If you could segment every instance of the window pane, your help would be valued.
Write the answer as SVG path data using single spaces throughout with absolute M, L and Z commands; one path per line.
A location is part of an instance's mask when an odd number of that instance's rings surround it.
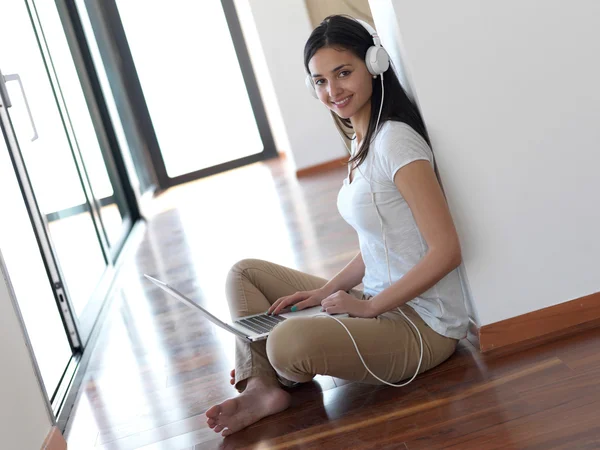
M 159 0 L 117 0 L 117 4 L 167 170 L 168 176 L 173 177 L 262 152 L 264 148 L 258 130 L 220 0 L 207 0 L 200 2 L 177 0 L 170 2 Z
M 0 193 L 0 217 L 0 247 L 33 350 L 49 398 L 52 396 L 71 357 L 71 350 L 60 316 L 33 229 L 11 162 L 4 138 L 0 131 Z
M 90 182 L 94 196 L 99 201 L 102 220 L 107 239 L 111 246 L 116 244 L 120 239 L 123 233 L 122 216 L 126 214 L 125 201 L 121 189 L 115 189 L 109 177 L 97 137 L 78 76 L 57 10 L 54 2 L 37 1 L 36 6 L 59 82 L 69 115 Z

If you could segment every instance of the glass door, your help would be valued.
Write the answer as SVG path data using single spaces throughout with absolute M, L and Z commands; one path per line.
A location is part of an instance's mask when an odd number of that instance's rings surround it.
M 76 154 L 81 157 L 84 176 L 89 183 L 93 200 L 99 212 L 98 216 L 103 234 L 103 241 L 111 250 L 111 259 L 114 261 L 132 225 L 131 212 L 106 137 L 102 132 L 100 123 L 94 124 L 89 109 L 95 107 L 86 98 L 62 24 L 55 2 L 28 0 L 33 24 L 40 41 L 40 47 L 50 68 L 50 76 L 54 76 L 58 94 L 59 106 L 66 119 L 66 127 Z M 63 217 L 77 212 L 71 209 L 60 213 Z M 100 139 L 104 138 L 103 146 Z
M 127 201 L 121 176 L 115 167 L 114 148 L 110 148 L 102 122 L 92 116 L 93 108 L 92 94 L 84 90 L 81 74 L 76 67 L 54 2 L 15 0 L 2 5 L 3 25 L 0 29 L 0 86 L 3 99 L 3 117 L 5 134 L 14 140 L 8 145 L 21 188 L 31 190 L 31 196 L 26 199 L 32 217 L 41 217 L 36 231 L 38 240 L 42 242 L 41 232 L 47 237 L 46 265 L 56 264 L 56 273 L 48 272 L 56 297 L 63 296 L 67 312 L 61 310 L 65 324 L 70 320 L 76 330 L 78 343 L 72 331 L 68 332 L 73 348 L 84 347 L 103 303 L 114 272 L 113 264 L 133 222 L 131 200 Z
M 200 2 L 147 0 L 75 0 L 80 16 L 88 16 L 94 31 L 85 30 L 88 40 L 112 41 L 102 49 L 102 59 L 111 76 L 112 90 L 119 90 L 123 84 L 129 87 L 124 94 L 130 101 L 138 122 L 144 126 L 144 134 L 160 187 L 164 188 L 277 155 L 234 5 L 232 0 L 209 0 Z
M 97 83 L 97 76 L 89 63 L 89 50 L 76 34 L 79 24 L 66 14 L 64 2 L 56 1 L 14 0 L 1 4 L 2 24 L 0 28 L 0 187 L 1 197 L 0 245 L 2 270 L 12 288 L 48 396 L 56 414 L 60 408 L 115 275 L 115 262 L 125 240 L 139 216 L 134 190 L 130 182 L 115 126 L 106 115 L 107 108 Z
M 10 148 L 15 154 L 13 158 L 21 157 L 54 252 L 62 275 L 60 282 L 64 282 L 66 296 L 80 322 L 94 313 L 90 311 L 90 301 L 107 267 L 107 259 L 101 244 L 103 232 L 99 227 L 89 200 L 92 196 L 81 169 L 76 162 L 79 158 L 69 139 L 68 124 L 58 106 L 59 94 L 51 83 L 52 70 L 45 59 L 32 25 L 29 11 L 24 1 L 11 1 L 2 5 L 3 25 L 0 29 L 0 69 L 4 75 L 2 81 L 4 86 L 7 116 L 14 134 L 18 148 Z M 84 320 L 87 325 L 81 332 L 87 336 L 91 328 L 91 320 Z M 21 184 L 28 181 L 21 179 Z

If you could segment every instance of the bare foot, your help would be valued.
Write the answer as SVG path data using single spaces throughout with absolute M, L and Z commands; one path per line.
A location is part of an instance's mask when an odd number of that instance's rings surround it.
M 235 369 L 232 369 L 230 373 L 230 378 L 231 376 L 230 383 L 231 385 L 235 385 Z
M 222 431 L 222 436 L 228 436 L 254 423 L 267 416 L 275 414 L 288 408 L 291 401 L 291 395 L 279 388 L 277 381 L 258 377 L 248 379 L 247 386 L 243 393 L 220 404 L 212 407 L 206 411 L 207 423 L 217 433 Z

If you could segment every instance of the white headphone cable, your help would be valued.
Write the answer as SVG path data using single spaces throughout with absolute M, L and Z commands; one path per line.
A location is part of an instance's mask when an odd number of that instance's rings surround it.
M 421 334 L 416 326 L 406 315 L 399 306 L 398 310 L 413 327 L 419 336 L 420 348 L 420 354 L 419 363 L 415 373 L 411 379 L 407 382 L 402 384 L 393 384 L 380 378 L 371 371 L 364 360 L 360 352 L 357 344 L 351 333 L 345 325 L 337 318 L 325 313 L 316 314 L 319 316 L 329 317 L 339 323 L 346 331 L 350 337 L 353 343 L 357 353 L 365 369 L 375 378 L 379 381 L 391 387 L 402 387 L 407 385 L 413 381 L 419 373 L 423 358 L 423 342 Z M 383 220 L 376 202 L 371 178 L 367 178 L 370 188 L 372 201 L 376 211 L 381 227 L 385 253 L 388 272 L 388 277 L 389 285 L 392 286 L 391 272 L 389 260 L 389 255 L 387 247 L 387 242 L 384 227 Z M 375 130 L 377 132 L 382 110 L 384 99 L 384 93 L 383 74 L 380 75 L 381 80 L 382 96 L 378 115 Z M 370 174 L 372 176 L 373 164 L 373 156 L 371 157 Z M 364 178 L 366 178 L 358 166 L 356 167 Z M 351 149 L 348 149 L 344 140 L 344 144 L 352 157 Z

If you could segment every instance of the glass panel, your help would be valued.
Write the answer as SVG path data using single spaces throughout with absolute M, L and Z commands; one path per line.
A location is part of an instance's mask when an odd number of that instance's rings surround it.
M 129 150 L 129 146 L 118 111 L 101 55 L 87 11 L 85 4 L 85 0 L 75 0 L 79 16 L 86 38 L 89 49 L 103 94 L 105 103 L 109 113 L 115 134 L 122 154 L 125 162 L 132 187 L 138 192 L 140 192 L 140 180 L 137 174 L 134 163 Z
M 90 211 L 90 207 L 86 199 L 52 89 L 30 20 L 25 3 L 21 1 L 4 2 L 2 7 L 3 25 L 0 29 L 0 64 L 4 74 L 17 73 L 21 76 L 34 120 L 38 129 L 39 139 L 31 141 L 31 126 L 21 91 L 16 82 L 7 82 L 7 88 L 13 105 L 9 112 L 40 209 L 48 217 L 50 236 L 53 242 L 69 293 L 77 315 L 81 315 L 105 269 L 106 263 Z
M 107 239 L 111 246 L 117 244 L 126 230 L 123 229 L 123 216 L 127 214 L 126 205 L 120 186 L 115 190 L 113 184 L 109 177 L 104 160 L 76 70 L 58 13 L 54 2 L 38 1 L 35 5 L 42 25 L 45 39 L 48 45 L 52 60 L 71 121 L 91 185 L 94 196 L 100 204 L 100 212 Z M 117 183 L 116 179 L 112 180 Z
M 179 0 L 168 2 L 157 0 L 116 0 L 140 81 L 169 176 L 173 177 L 262 152 L 264 148 L 256 123 L 220 0 L 209 0 L 198 2 Z M 142 10 L 144 20 L 139 20 Z
M 34 232 L 11 162 L 5 140 L 0 130 L 0 193 L 0 217 L 0 246 L 39 369 L 49 398 L 53 395 L 72 355 L 66 333 L 63 326 Z

